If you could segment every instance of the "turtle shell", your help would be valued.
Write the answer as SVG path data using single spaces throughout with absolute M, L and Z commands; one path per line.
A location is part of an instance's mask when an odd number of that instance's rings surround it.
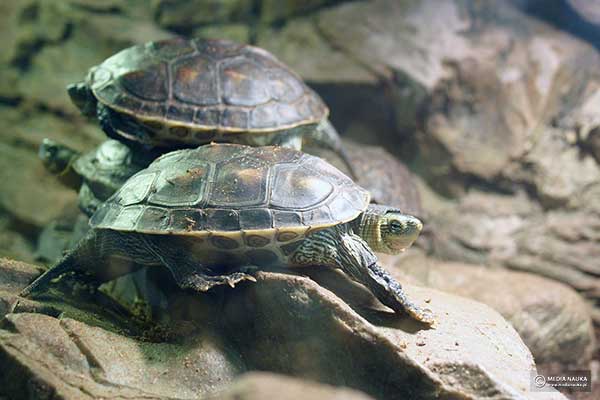
M 73 164 L 73 168 L 77 174 L 84 178 L 88 186 L 100 200 L 105 200 L 113 194 L 131 176 L 144 167 L 133 161 L 131 151 L 127 146 L 120 142 L 115 140 L 107 140 L 97 148 L 79 157 Z
M 197 235 L 246 231 L 282 231 L 300 234 L 349 221 L 357 217 L 369 204 L 370 194 L 324 160 L 298 151 L 277 146 L 255 147 L 232 144 L 213 144 L 196 148 L 170 152 L 154 161 L 148 168 L 134 175 L 92 216 L 91 227 L 156 234 Z
M 112 109 L 132 117 L 154 132 L 160 142 L 167 134 L 180 141 L 194 142 L 195 135 L 200 143 L 208 143 L 210 134 L 224 134 L 238 132 L 275 132 L 310 124 L 316 124 L 328 115 L 328 109 L 318 95 L 302 82 L 301 78 L 268 52 L 262 49 L 225 40 L 211 40 L 178 38 L 133 46 L 121 51 L 90 70 L 88 84 L 97 99 Z

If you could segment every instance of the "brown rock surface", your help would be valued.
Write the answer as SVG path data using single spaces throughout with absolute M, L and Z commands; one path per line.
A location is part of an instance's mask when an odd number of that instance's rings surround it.
M 536 398 L 563 398 L 557 393 L 528 393 L 530 371 L 535 367 L 530 353 L 508 323 L 488 307 L 468 300 L 429 290 L 407 287 L 408 295 L 420 302 L 426 299 L 439 320 L 433 329 L 426 329 L 407 317 L 401 318 L 380 306 L 367 290 L 349 281 L 337 271 L 307 268 L 310 278 L 271 272 L 259 272 L 257 283 L 223 290 L 220 295 L 204 296 L 171 292 L 169 298 L 170 334 L 154 336 L 152 343 L 135 334 L 136 321 L 114 313 L 107 308 L 63 295 L 60 302 L 48 299 L 41 303 L 22 300 L 4 320 L 0 332 L 0 363 L 6 368 L 0 386 L 7 394 L 33 392 L 64 398 L 126 397 L 131 398 L 188 398 L 220 389 L 244 369 L 266 370 L 336 385 L 348 385 L 379 398 L 393 399 L 410 398 L 500 398 L 513 399 Z M 51 315 L 34 313 L 35 309 Z
M 544 213 L 539 206 L 524 195 L 502 195 L 472 190 L 456 204 L 450 204 L 437 210 L 431 218 L 436 230 L 433 239 L 434 252 L 438 257 L 477 264 L 500 265 L 513 269 L 530 272 L 560 281 L 578 290 L 595 306 L 600 298 L 600 286 L 598 258 L 600 254 L 600 214 L 597 209 L 600 197 L 599 186 L 589 186 L 582 195 L 571 200 L 581 208 L 552 210 Z
M 382 147 L 362 144 L 346 139 L 344 144 L 356 175 L 356 182 L 370 192 L 374 202 L 398 208 L 404 212 L 423 219 L 424 215 L 418 186 L 415 181 L 415 177 L 405 165 Z M 324 158 L 345 173 L 349 173 L 348 168 L 339 157 L 331 151 L 307 146 L 304 151 Z
M 596 343 L 589 306 L 581 296 L 568 286 L 533 274 L 454 262 L 441 261 L 413 252 L 404 256 L 387 259 L 388 263 L 394 263 L 398 269 L 394 270 L 403 281 L 425 286 L 475 300 L 488 305 L 497 311 L 512 324 L 532 353 L 537 363 L 554 362 L 569 366 L 586 368 L 596 347 Z
M 261 372 L 252 372 L 240 376 L 226 389 L 219 393 L 213 395 L 208 398 L 210 400 L 261 400 L 265 399 L 294 400 L 368 400 L 373 398 L 357 391 L 344 388 L 339 388 L 298 379 L 291 378 L 276 374 Z

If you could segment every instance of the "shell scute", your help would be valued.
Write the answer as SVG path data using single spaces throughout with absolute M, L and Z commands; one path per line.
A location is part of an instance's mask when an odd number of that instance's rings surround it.
M 184 103 L 189 103 L 202 106 L 216 105 L 220 103 L 220 99 L 218 95 L 217 72 L 214 63 L 210 60 L 200 55 L 195 56 L 178 60 L 173 66 L 173 96 Z
M 331 183 L 306 169 L 293 164 L 283 164 L 275 166 L 276 170 L 272 191 L 271 200 L 270 205 L 276 208 L 293 209 L 301 209 L 310 208 L 322 202 L 334 192 L 334 187 Z
M 194 118 L 194 123 L 204 126 L 211 126 L 216 127 L 220 125 L 220 121 L 222 112 L 216 108 L 212 108 L 204 107 L 197 109 Z
M 118 82 L 131 94 L 139 98 L 152 101 L 166 101 L 168 98 L 168 85 L 167 67 L 165 63 L 158 63 L 139 70 L 133 70 L 122 75 L 118 78 Z
M 324 206 L 308 211 L 303 214 L 303 221 L 304 225 L 309 226 L 317 226 L 324 225 L 331 221 L 332 221 L 333 217 L 331 212 L 325 204 Z
M 220 127 L 243 129 L 249 129 L 249 112 L 244 109 L 235 109 L 229 108 L 224 110 L 223 110 L 220 121 Z
M 241 209 L 239 213 L 239 218 L 240 228 L 243 230 L 269 229 L 273 227 L 273 219 L 270 210 L 265 208 L 257 208 L 255 209 Z
M 115 202 L 124 207 L 131 205 L 140 203 L 145 199 L 152 188 L 157 175 L 156 172 L 143 171 L 143 173 L 136 174 L 125 183 L 116 193 L 113 198 Z
M 218 164 L 215 182 L 219 183 L 213 186 L 208 203 L 211 206 L 256 206 L 265 205 L 266 201 L 268 180 L 269 176 L 267 167 L 262 167 L 255 160 L 242 157 Z
M 145 208 L 143 205 L 135 205 L 122 208 L 115 220 L 113 227 L 120 230 L 127 231 L 132 231 L 136 229 L 137 222 L 143 213 Z
M 173 232 L 184 232 L 201 231 L 205 229 L 206 225 L 206 214 L 201 210 L 189 208 L 190 209 L 175 209 L 170 211 L 169 222 L 166 230 Z
M 175 121 L 180 121 L 186 123 L 193 123 L 195 113 L 195 109 L 190 107 L 180 106 L 175 106 L 171 105 L 167 110 L 166 118 Z
M 138 219 L 135 227 L 136 231 L 151 231 L 167 229 L 169 225 L 170 218 L 168 209 L 158 207 L 146 206 Z
M 225 104 L 236 106 L 254 106 L 268 102 L 271 98 L 268 88 L 269 84 L 269 80 L 262 68 L 251 60 L 242 58 L 235 58 L 226 62 L 223 66 L 220 75 L 222 90 L 222 99 Z
M 165 206 L 173 207 L 178 206 L 189 206 L 198 204 L 204 196 L 207 189 L 207 184 L 210 180 L 212 173 L 212 166 L 208 163 L 199 161 L 196 163 L 182 163 L 181 168 L 167 168 L 161 171 L 155 182 L 152 192 L 148 199 L 149 203 Z
M 176 38 L 153 42 L 148 43 L 147 48 L 148 52 L 158 57 L 168 60 L 174 58 L 183 56 L 195 52 L 195 47 L 191 41 L 181 37 L 176 37 Z
M 206 216 L 206 224 L 205 229 L 209 231 L 240 231 L 239 217 L 239 213 L 235 210 L 227 209 L 212 209 L 210 208 L 205 210 Z
M 302 216 L 300 213 L 291 211 L 286 211 L 275 210 L 273 213 L 273 225 L 275 228 L 290 227 L 297 227 L 303 225 Z

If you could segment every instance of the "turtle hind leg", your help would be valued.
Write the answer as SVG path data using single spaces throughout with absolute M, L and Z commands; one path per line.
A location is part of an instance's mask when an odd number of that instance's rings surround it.
M 71 254 L 68 254 L 54 266 L 45 272 L 28 286 L 20 292 L 20 297 L 30 297 L 48 290 L 53 280 L 59 278 L 65 274 L 73 271 L 77 271 L 76 257 Z
M 81 239 L 77 246 L 52 267 L 21 292 L 21 296 L 30 296 L 47 290 L 52 282 L 68 273 L 75 274 L 74 281 L 84 281 L 92 287 L 97 288 L 103 283 L 131 272 L 143 266 L 160 264 L 146 249 L 144 241 L 140 239 L 140 235 L 132 234 L 124 234 L 109 230 L 91 230 L 85 237 Z
M 20 296 L 25 297 L 30 297 L 33 295 L 39 294 L 49 289 L 52 281 L 56 280 L 69 273 L 82 276 L 88 276 L 85 280 L 89 280 L 89 275 L 84 266 L 86 257 L 89 257 L 95 244 L 96 236 L 92 230 L 83 238 L 73 250 L 68 253 L 52 267 L 44 273 L 28 286 L 21 291 Z
M 174 242 L 168 243 L 164 241 L 160 242 L 155 238 L 150 236 L 144 236 L 145 248 L 155 256 L 159 260 L 161 264 L 169 269 L 177 285 L 182 289 L 191 289 L 200 292 L 205 292 L 216 286 L 227 285 L 233 287 L 239 282 L 246 280 L 256 282 L 256 278 L 249 273 L 257 268 L 250 266 L 225 274 L 211 274 L 210 266 L 206 266 L 194 260 L 190 259 L 188 251 L 180 247 Z
M 183 289 L 192 289 L 199 292 L 205 292 L 216 286 L 227 285 L 233 288 L 238 283 L 244 281 L 249 281 L 256 282 L 256 278 L 248 273 L 242 272 L 233 272 L 226 275 L 213 276 L 200 273 L 197 272 L 199 265 L 195 264 L 192 268 L 182 268 L 180 265 L 175 268 L 177 272 L 173 274 L 179 287 Z M 174 268 L 168 268 L 173 272 Z
M 305 140 L 310 143 L 314 143 L 316 145 L 330 150 L 336 153 L 341 158 L 352 178 L 357 180 L 357 175 L 352 164 L 349 156 L 344 146 L 338 133 L 328 119 L 324 119 L 314 130 L 305 135 Z

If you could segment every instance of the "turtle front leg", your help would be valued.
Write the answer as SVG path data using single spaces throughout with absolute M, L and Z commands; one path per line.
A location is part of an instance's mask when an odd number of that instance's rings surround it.
M 306 238 L 302 245 L 292 256 L 292 263 L 300 265 L 326 265 L 341 269 L 354 280 L 366 286 L 375 296 L 378 300 L 398 313 L 405 312 L 413 318 L 423 323 L 430 324 L 434 322 L 433 316 L 430 310 L 420 308 L 409 300 L 398 282 L 378 264 L 378 259 L 369 246 L 362 238 L 352 232 L 347 226 L 340 225 L 313 234 Z
M 340 235 L 340 245 L 339 249 L 340 267 L 355 280 L 363 284 L 385 305 L 397 312 L 405 312 L 418 321 L 428 324 L 432 324 L 434 320 L 431 310 L 421 308 L 410 301 L 403 290 L 401 285 L 386 271 L 379 265 L 377 258 L 364 240 L 357 235 L 350 233 Z

